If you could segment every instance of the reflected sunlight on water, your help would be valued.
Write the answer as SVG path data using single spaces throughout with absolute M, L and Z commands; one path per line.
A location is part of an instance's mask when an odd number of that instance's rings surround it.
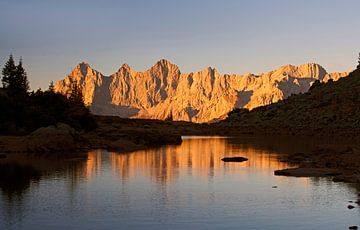
M 154 180 L 162 180 L 167 181 L 178 177 L 178 174 L 185 171 L 200 179 L 208 180 L 209 178 L 225 171 L 232 171 L 243 167 L 270 172 L 272 172 L 277 169 L 286 168 L 287 164 L 278 161 L 276 152 L 271 152 L 250 147 L 239 149 L 234 149 L 228 144 L 227 139 L 221 138 L 212 138 L 208 139 L 202 138 L 186 139 L 181 146 L 167 146 L 157 149 L 140 151 L 130 154 L 124 154 L 110 153 L 109 159 L 113 170 L 123 179 L 127 179 L 134 176 L 139 173 L 146 172 Z M 242 156 L 247 157 L 249 161 L 241 163 L 225 163 L 220 160 L 225 156 Z
M 181 146 L 168 146 L 125 154 L 96 150 L 76 157 L 52 156 L 43 157 L 31 155 L 11 155 L 6 159 L 0 161 L 0 229 L 172 229 L 220 229 L 345 229 L 350 225 L 359 224 L 359 210 L 347 211 L 348 200 L 356 200 L 358 190 L 355 186 L 332 182 L 331 179 L 277 177 L 273 175 L 274 170 L 290 167 L 278 161 L 279 155 L 290 151 L 308 151 L 316 143 L 312 140 L 256 138 L 241 139 L 237 138 L 203 137 L 185 137 Z M 220 160 L 225 156 L 243 156 L 250 160 L 240 163 L 225 163 Z

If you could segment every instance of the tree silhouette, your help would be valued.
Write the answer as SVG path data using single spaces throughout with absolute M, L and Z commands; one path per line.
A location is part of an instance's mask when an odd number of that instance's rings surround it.
M 48 88 L 48 91 L 53 92 L 54 92 L 54 83 L 55 82 L 51 81 Z
M 29 89 L 29 83 L 27 77 L 27 75 L 24 68 L 23 69 L 22 58 L 21 56 L 20 59 L 19 63 L 16 68 L 16 79 L 14 87 L 15 92 L 22 93 L 27 93 Z
M 16 66 L 12 55 L 10 55 L 8 60 L 5 65 L 2 71 L 2 82 L 3 88 L 4 88 L 8 89 L 10 93 L 17 94 L 22 94 L 26 93 L 29 89 L 29 82 L 28 82 L 26 73 L 22 63 L 22 58 L 20 58 L 19 64 Z
M 83 96 L 82 91 L 80 87 L 80 84 L 78 84 L 78 81 L 71 79 L 70 80 L 70 85 L 68 93 L 67 92 L 69 100 L 76 102 L 84 103 L 83 102 Z
M 360 54 L 359 52 L 358 64 L 357 69 L 360 69 Z
M 8 88 L 12 85 L 14 84 L 14 80 L 16 77 L 16 66 L 12 55 L 10 55 L 8 60 L 5 64 L 4 68 L 2 70 L 2 82 L 3 88 Z

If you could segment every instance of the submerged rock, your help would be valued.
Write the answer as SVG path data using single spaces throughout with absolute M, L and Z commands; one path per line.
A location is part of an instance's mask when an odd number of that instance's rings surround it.
M 222 161 L 227 162 L 241 162 L 248 161 L 248 159 L 244 157 L 225 157 L 221 159 Z
M 349 229 L 352 230 L 357 230 L 358 228 L 358 226 L 350 226 Z

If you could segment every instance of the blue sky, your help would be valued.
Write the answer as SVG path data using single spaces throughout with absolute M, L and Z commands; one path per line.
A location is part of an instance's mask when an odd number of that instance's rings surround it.
M 215 67 L 222 73 L 259 73 L 269 71 L 285 64 L 298 64 L 312 62 L 320 63 L 329 71 L 348 71 L 356 66 L 357 54 L 360 50 L 360 0 L 354 0 L 209 0 L 113 0 L 96 1 L 64 0 L 60 1 L 50 0 L 0 0 L 0 62 L 1 68 L 11 52 L 17 59 L 22 55 L 32 89 L 45 88 L 51 80 L 59 80 L 69 73 L 75 65 L 81 61 L 86 61 L 94 68 L 106 75 L 113 73 L 125 62 L 138 71 L 142 71 L 153 65 L 158 59 L 165 58 L 178 65 L 182 72 L 198 71 L 209 66 Z

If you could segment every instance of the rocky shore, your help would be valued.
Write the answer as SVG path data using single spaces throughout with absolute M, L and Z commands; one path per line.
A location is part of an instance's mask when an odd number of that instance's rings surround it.
M 351 145 L 345 145 L 341 146 L 337 145 L 329 145 L 327 146 L 321 146 L 308 153 L 295 153 L 284 156 L 281 161 L 297 165 L 297 167 L 275 171 L 275 175 L 302 177 L 321 177 L 330 176 L 336 182 L 360 183 L 360 150 L 359 146 Z
M 130 152 L 147 148 L 158 147 L 162 145 L 174 145 L 181 144 L 181 138 L 180 134 L 170 133 L 164 128 L 159 128 L 159 124 L 152 127 L 147 124 L 153 122 L 144 122 L 144 124 L 139 124 L 135 121 L 126 124 L 121 122 L 116 122 L 117 118 L 105 117 L 97 117 L 98 127 L 92 131 L 86 132 L 79 132 L 64 123 L 58 123 L 55 125 L 40 128 L 29 134 L 24 136 L 0 136 L 0 151 L 4 153 L 61 153 L 78 152 L 96 149 L 103 149 L 120 152 Z
M 95 149 L 104 149 L 123 153 L 166 145 L 176 145 L 181 144 L 181 135 L 199 135 L 240 136 L 248 137 L 261 135 L 294 136 L 313 138 L 315 136 L 332 136 L 339 144 L 318 147 L 311 152 L 303 153 L 298 152 L 283 156 L 280 160 L 294 164 L 294 168 L 274 172 L 276 175 L 318 177 L 331 176 L 337 181 L 360 183 L 360 148 L 353 143 L 359 143 L 358 133 L 356 129 L 331 130 L 321 129 L 313 130 L 305 129 L 287 128 L 270 129 L 269 127 L 229 126 L 225 123 L 203 124 L 197 124 L 186 122 L 132 119 L 125 119 L 117 117 L 95 116 L 97 128 L 91 131 L 77 131 L 68 125 L 61 123 L 51 126 L 40 128 L 25 136 L 0 136 L 0 153 L 4 154 L 15 153 L 60 153 L 83 152 Z

